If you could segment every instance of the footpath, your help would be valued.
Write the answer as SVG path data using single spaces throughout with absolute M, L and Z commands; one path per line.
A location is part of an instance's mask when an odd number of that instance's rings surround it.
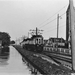
M 45 60 L 40 57 L 34 56 L 34 53 L 21 48 L 21 46 L 17 45 L 12 46 L 17 49 L 16 50 L 23 56 L 21 57 L 25 58 L 31 65 L 32 63 L 32 66 L 38 70 L 41 74 L 46 75 L 71 75 L 72 71 L 66 68 L 61 65 L 59 66 L 49 62 Z

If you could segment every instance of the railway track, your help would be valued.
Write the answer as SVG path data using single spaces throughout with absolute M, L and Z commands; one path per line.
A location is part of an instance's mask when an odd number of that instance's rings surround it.
M 72 61 L 71 57 L 63 55 L 55 54 L 46 53 L 42 53 L 42 54 L 47 56 L 57 63 L 61 65 L 61 64 L 66 67 L 70 69 L 72 69 Z
M 71 57 L 71 55 L 69 54 L 60 53 L 54 52 L 42 51 L 45 53 L 55 54 L 65 56 Z
M 68 63 L 72 63 L 72 61 L 71 56 L 67 55 L 58 54 L 54 53 L 43 52 L 41 53 L 34 52 L 32 53 L 39 54 L 45 55 L 57 62 L 59 61 L 56 61 L 56 59 L 57 59 L 68 62 Z M 61 62 L 59 62 L 59 63 L 60 63 Z
M 71 57 L 65 56 L 60 55 L 56 54 L 44 53 L 45 52 L 41 53 L 53 59 L 57 59 L 62 60 L 67 62 L 72 63 L 72 61 Z
M 38 57 L 38 55 L 41 57 L 44 55 L 50 58 L 58 64 L 61 64 L 65 65 L 65 64 L 70 67 L 70 70 L 72 66 L 72 62 L 71 55 L 67 55 L 54 53 L 46 52 L 39 53 L 32 51 L 30 51 L 34 53 L 35 56 L 35 53 Z M 40 56 L 40 55 L 41 55 L 42 56 Z M 62 62 L 63 62 L 64 63 L 62 63 Z
M 71 58 L 67 58 L 63 57 L 62 59 L 62 57 L 58 57 L 53 55 L 54 56 L 46 54 L 35 53 L 34 55 L 38 57 L 42 57 L 41 58 L 46 60 L 57 65 L 61 65 L 71 70 L 72 70 L 72 65 Z M 53 63 L 53 61 L 54 61 L 54 62 Z

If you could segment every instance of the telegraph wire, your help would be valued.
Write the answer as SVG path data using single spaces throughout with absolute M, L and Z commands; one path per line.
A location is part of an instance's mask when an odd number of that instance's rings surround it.
M 46 33 L 50 31 L 52 31 L 56 29 L 58 29 L 56 28 L 58 27 L 54 28 L 43 33 Z M 60 28 L 65 26 L 67 25 L 63 25 L 58 28 Z
M 62 15 L 66 14 L 66 12 L 61 15 L 59 16 L 64 16 Z
M 64 21 L 60 23 L 60 27 L 63 23 L 66 23 L 66 21 Z M 48 31 L 51 27 L 54 27 L 54 25 L 47 28 Z
M 66 21 L 62 22 L 59 24 L 61 25 L 65 23 Z M 49 28 L 46 30 L 49 31 L 51 29 Z M 52 27 L 54 26 L 49 26 Z M 60 27 L 62 26 L 58 26 Z
M 40 27 L 41 28 L 47 25 L 48 24 L 49 24 L 56 20 L 58 18 L 56 18 L 47 23 Z
M 47 23 L 40 27 L 41 28 L 42 28 L 47 25 L 51 23 L 57 19 L 56 17 L 55 19 L 54 19 Z M 66 14 L 64 12 L 61 16 L 60 14 L 60 17 Z
M 62 8 L 49 18 L 40 24 L 39 27 L 41 25 L 50 19 L 54 16 L 59 12 L 64 9 L 67 5 L 66 5 Z
M 56 27 L 52 29 L 45 32 L 51 31 L 55 29 L 57 29 L 57 27 Z M 58 27 L 60 28 L 66 25 L 62 25 Z

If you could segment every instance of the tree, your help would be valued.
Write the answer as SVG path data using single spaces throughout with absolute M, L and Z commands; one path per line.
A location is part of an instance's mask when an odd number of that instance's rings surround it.
M 2 42 L 2 46 L 9 46 L 10 42 L 10 37 L 8 33 L 4 32 L 0 32 L 0 39 Z

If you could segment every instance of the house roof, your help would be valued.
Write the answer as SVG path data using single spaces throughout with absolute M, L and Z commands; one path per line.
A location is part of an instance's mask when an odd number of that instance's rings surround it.
M 54 41 L 52 42 L 56 41 L 60 42 L 60 41 L 64 42 L 66 41 L 62 38 L 50 38 L 48 39 Z

